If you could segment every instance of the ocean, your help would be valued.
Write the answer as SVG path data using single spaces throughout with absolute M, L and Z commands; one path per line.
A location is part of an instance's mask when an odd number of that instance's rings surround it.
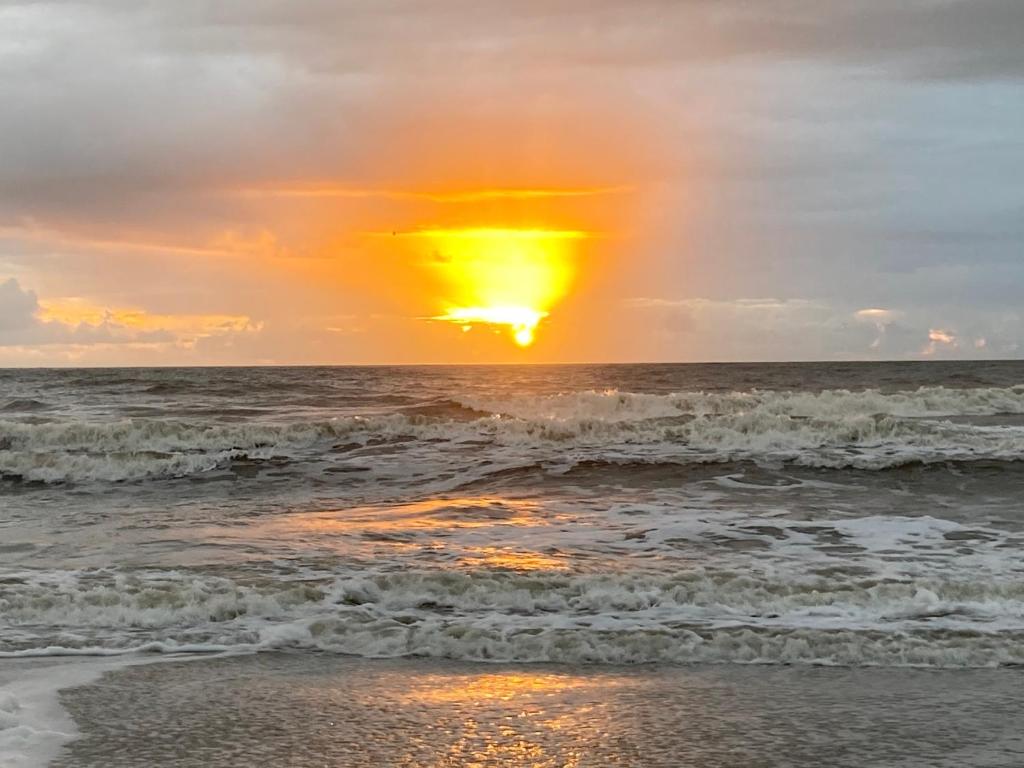
M 702 723 L 727 741 L 737 726 L 721 691 L 742 690 L 772 708 L 771 683 L 805 707 L 770 750 L 793 755 L 811 742 L 796 725 L 842 710 L 845 724 L 867 716 L 853 694 L 827 698 L 829 690 L 928 689 L 928 708 L 878 710 L 939 723 L 944 692 L 965 711 L 999 692 L 1005 734 L 1024 727 L 1024 561 L 1024 362 L 965 362 L 44 370 L 0 370 L 0 766 L 245 765 L 289 742 L 281 718 L 237 732 L 265 750 L 242 754 L 223 701 L 253 712 L 314 680 L 360 681 L 363 699 L 348 697 L 327 751 L 273 764 L 330 765 L 676 765 L 684 727 L 673 733 L 666 711 L 686 720 L 701 701 Z M 542 726 L 532 752 L 485 751 L 505 737 L 495 723 L 519 710 L 520 695 L 583 729 L 582 707 L 618 701 L 651 718 L 657 737 L 612 712 L 574 763 L 556 726 Z M 178 715 L 198 706 L 209 740 L 186 729 L 156 756 L 144 716 L 172 702 L 131 705 L 109 691 L 133 690 L 133 702 L 164 695 L 174 680 L 191 680 L 195 696 L 178 701 Z M 887 742 L 876 733 L 847 754 L 831 753 L 830 765 L 940 765 L 921 751 L 875 755 Z M 464 726 L 466 700 L 479 728 L 430 731 L 429 697 L 405 701 L 425 680 L 456 697 L 432 700 Z M 956 765 L 1023 765 L 1022 741 L 987 740 L 983 749 L 960 754 Z M 799 761 L 739 760 L 728 749 L 691 755 L 695 765 L 803 765 Z M 321 714 L 330 703 L 327 687 L 296 704 Z M 481 752 L 452 757 L 447 747 L 474 737 Z M 122 701 L 117 729 L 102 721 Z M 136 756 L 118 735 L 135 734 Z M 351 730 L 370 714 L 377 727 Z

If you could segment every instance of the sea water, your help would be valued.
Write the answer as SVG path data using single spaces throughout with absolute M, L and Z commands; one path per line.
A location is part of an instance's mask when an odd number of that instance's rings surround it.
M 53 370 L 0 371 L 0 653 L 9 679 L 16 659 L 50 656 L 145 658 L 138 654 L 290 651 L 497 662 L 552 662 L 582 665 L 665 663 L 779 664 L 959 669 L 1024 663 L 1024 362 L 932 363 Z M 0 702 L 0 749 L 30 751 L 33 731 L 13 683 Z

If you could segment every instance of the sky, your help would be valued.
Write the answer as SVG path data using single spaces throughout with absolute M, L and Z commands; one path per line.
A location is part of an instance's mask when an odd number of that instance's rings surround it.
M 0 366 L 332 364 L 1017 358 L 1024 352 L 1024 7 L 1020 0 L 466 0 L 252 0 L 121 2 L 0 2 Z

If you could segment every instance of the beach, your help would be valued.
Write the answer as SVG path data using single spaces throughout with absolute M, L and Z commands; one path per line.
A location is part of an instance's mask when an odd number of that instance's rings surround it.
M 81 728 L 81 734 L 54 768 L 141 768 L 154 765 L 207 768 L 262 764 L 297 768 L 395 766 L 573 766 L 798 768 L 803 766 L 1010 767 L 1024 763 L 1024 713 L 1020 705 L 1023 670 L 948 671 L 745 666 L 699 666 L 587 667 L 560 665 L 487 665 L 423 659 L 369 660 L 339 656 L 277 653 L 212 660 L 134 666 L 63 694 L 61 700 Z

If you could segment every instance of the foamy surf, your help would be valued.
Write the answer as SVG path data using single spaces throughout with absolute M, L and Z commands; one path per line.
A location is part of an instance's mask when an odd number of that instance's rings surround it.
M 306 649 L 375 657 L 420 656 L 489 661 L 641 664 L 657 662 L 979 667 L 1024 664 L 1024 586 L 1013 563 L 992 563 L 997 546 L 960 566 L 923 561 L 918 567 L 896 568 L 884 559 L 884 534 L 874 531 L 863 543 L 875 538 L 878 554 L 862 557 L 845 569 L 828 560 L 789 556 L 733 558 L 732 567 L 696 567 L 670 572 L 580 573 L 496 568 L 444 571 L 255 574 L 244 580 L 187 571 L 92 570 L 41 574 L 5 572 L 0 600 L 7 625 L 0 657 Z M 904 534 L 947 533 L 955 528 L 935 521 L 907 522 Z
M 49 663 L 37 660 L 24 662 L 0 671 L 0 768 L 45 768 L 59 753 L 63 746 L 78 736 L 78 728 L 62 707 L 57 696 L 62 689 L 89 684 L 114 667 L 111 663 L 92 661 L 73 665 Z
M 163 656 L 139 655 L 151 649 L 131 650 L 91 649 L 87 652 L 57 647 L 1 656 L 8 664 L 0 670 L 0 768 L 45 768 L 72 742 L 80 736 L 79 728 L 61 704 L 60 695 L 63 691 L 92 684 L 106 674 L 140 664 L 181 661 L 196 658 L 216 658 L 223 655 L 212 650 L 203 653 L 175 652 L 169 648 L 162 648 Z
M 1008 423 L 972 422 L 971 418 L 1024 415 L 1024 386 L 959 390 L 928 386 L 900 392 L 829 390 L 814 393 L 780 392 L 643 394 L 611 391 L 551 395 L 459 398 L 457 402 L 366 415 L 341 415 L 317 420 L 212 422 L 175 418 L 92 421 L 67 418 L 0 420 L 0 476 L 12 481 L 47 483 L 125 482 L 187 477 L 224 471 L 241 462 L 253 466 L 275 462 L 319 472 L 327 464 L 356 471 L 374 466 L 402 473 L 402 462 L 426 461 L 441 470 L 457 468 L 466 454 L 478 454 L 483 446 L 506 468 L 517 463 L 560 462 L 567 458 L 701 463 L 730 461 L 789 462 L 810 467 L 882 470 L 914 463 L 1021 460 L 1024 455 L 1024 425 L 1011 418 Z

